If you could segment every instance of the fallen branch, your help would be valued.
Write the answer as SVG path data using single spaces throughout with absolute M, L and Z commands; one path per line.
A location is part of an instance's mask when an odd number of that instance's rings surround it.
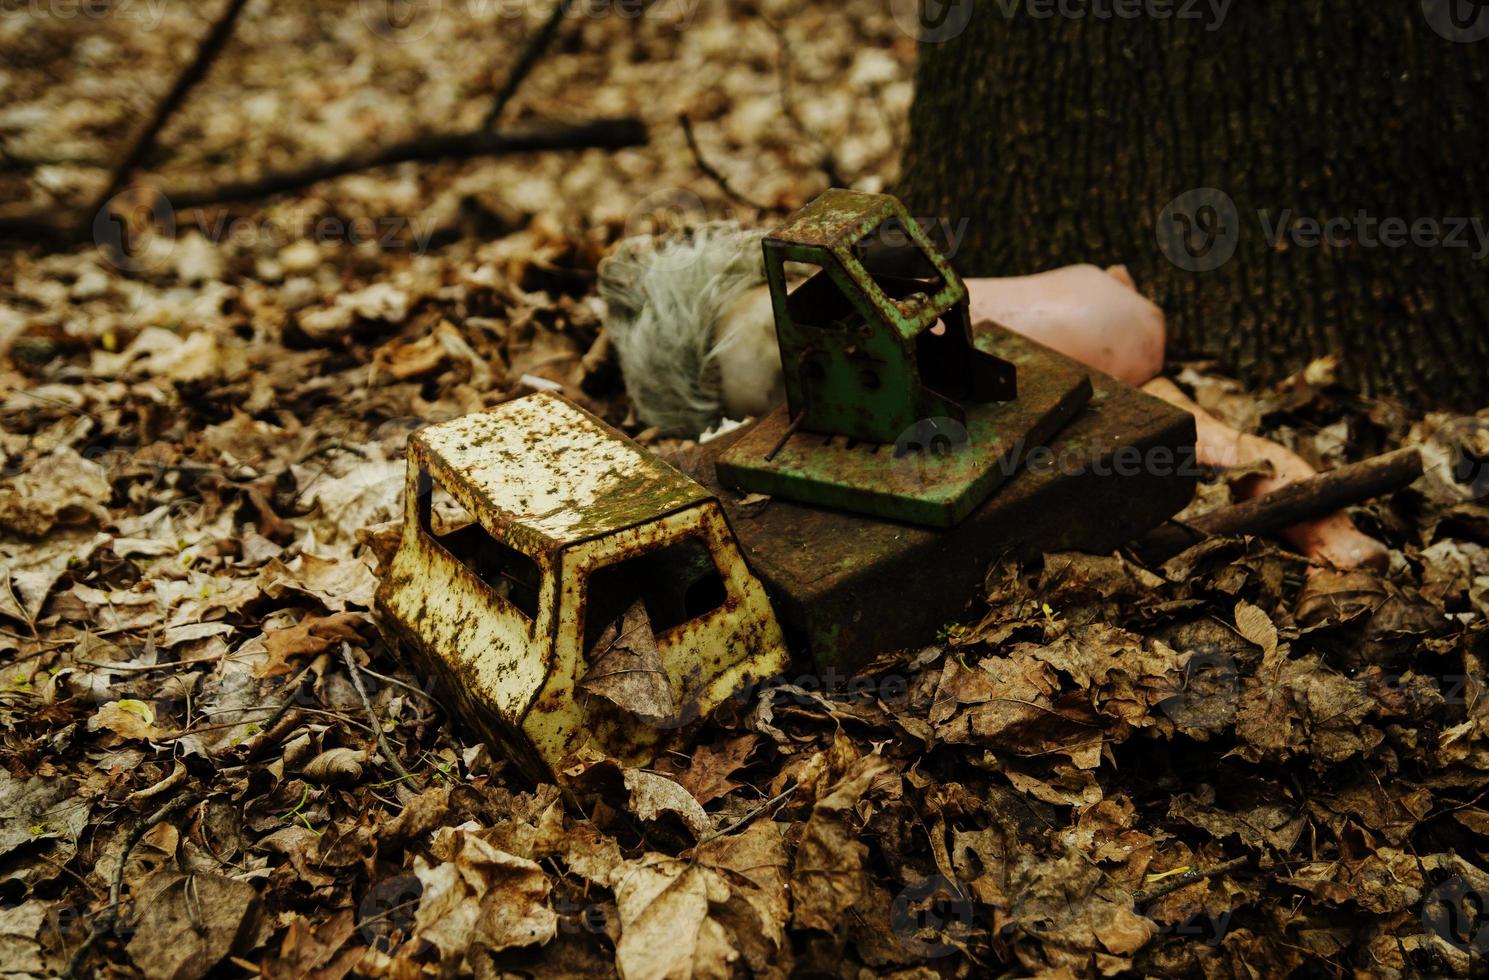
M 1185 523 L 1169 522 L 1135 542 L 1134 551 L 1145 563 L 1158 564 L 1209 537 L 1245 534 L 1266 535 L 1309 520 L 1321 518 L 1342 508 L 1401 489 L 1418 478 L 1422 472 L 1421 456 L 1416 449 L 1403 449 L 1321 474 L 1308 480 L 1287 485 L 1258 498 L 1203 514 Z
M 355 690 L 359 697 L 372 726 L 379 749 L 400 778 L 412 784 L 413 777 L 404 767 L 385 739 L 381 724 L 367 694 L 349 644 L 343 642 L 341 646 L 341 655 Z
M 151 116 L 135 134 L 125 152 L 113 169 L 107 183 L 84 214 L 84 221 L 99 213 L 127 181 L 130 175 L 153 147 L 157 136 L 189 92 L 206 74 L 210 66 L 225 45 L 247 0 L 227 0 L 223 10 L 199 43 L 193 58 L 181 72 L 166 95 L 157 105 Z
M 632 117 L 620 117 L 569 125 L 532 126 L 499 133 L 476 132 L 420 136 L 379 149 L 358 151 L 338 159 L 318 161 L 298 170 L 268 175 L 252 180 L 204 187 L 161 191 L 164 200 L 176 210 L 256 199 L 309 186 L 316 183 L 357 172 L 400 163 L 504 155 L 527 152 L 597 148 L 612 149 L 645 145 L 648 139 L 644 123 Z M 91 219 L 80 222 L 76 215 L 49 210 L 0 211 L 0 239 L 41 239 L 53 244 L 85 241 L 92 233 Z
M 86 237 L 92 228 L 83 228 L 76 213 L 52 208 L 37 208 L 29 206 L 0 208 L 0 239 L 19 241 L 35 241 L 55 242 L 79 240 Z
M 558 32 L 571 0 L 557 0 L 545 21 L 525 45 L 485 115 L 479 132 L 425 135 L 380 149 L 356 152 L 337 159 L 315 162 L 301 169 L 213 187 L 159 192 L 168 205 L 178 209 L 249 200 L 297 189 L 340 176 L 399 163 L 565 149 L 603 148 L 611 149 L 642 145 L 648 142 L 644 124 L 632 117 L 604 119 L 576 125 L 535 126 L 502 133 L 491 132 L 500 116 Z M 247 0 L 229 0 L 198 46 L 196 53 L 147 121 L 136 132 L 105 185 L 86 210 L 79 212 L 29 206 L 0 209 L 0 240 L 40 240 L 55 245 L 77 243 L 90 237 L 96 216 L 123 187 L 155 143 L 156 137 L 189 92 L 203 78 L 228 39 Z
M 242 758 L 245 763 L 254 761 L 261 753 L 277 743 L 297 720 L 299 715 L 289 713 L 305 686 L 323 673 L 330 659 L 322 652 L 286 686 L 287 694 L 274 710 L 270 717 L 259 723 L 259 732 L 238 746 L 242 751 Z
M 504 109 L 555 37 L 564 16 L 568 11 L 570 0 L 557 0 L 544 23 L 522 49 L 502 88 L 494 99 L 483 120 L 482 129 L 489 131 L 494 129 Z
M 174 207 L 185 208 L 264 197 L 360 171 L 402 163 L 556 150 L 598 148 L 612 149 L 643 145 L 648 141 L 644 124 L 635 118 L 620 117 L 572 125 L 546 125 L 493 133 L 483 131 L 424 135 L 378 149 L 356 152 L 334 160 L 318 161 L 298 170 L 265 176 L 251 181 L 229 183 L 194 191 L 186 190 L 165 195 Z
M 791 75 L 791 66 L 794 56 L 783 22 L 777 22 L 766 17 L 766 22 L 775 34 L 779 48 L 778 75 L 783 112 L 786 117 L 805 138 L 817 144 L 821 153 L 818 167 L 823 173 L 830 187 L 849 187 L 852 183 L 843 177 L 831 145 L 817 136 L 806 123 L 798 111 L 794 97 Z
M 151 828 L 175 815 L 179 811 L 199 802 L 205 797 L 201 792 L 190 792 L 166 803 L 136 826 L 126 840 L 115 867 L 109 893 L 109 904 L 95 921 L 88 935 L 70 957 L 64 976 L 76 977 L 85 956 L 99 938 L 117 922 L 124 875 L 129 855 Z

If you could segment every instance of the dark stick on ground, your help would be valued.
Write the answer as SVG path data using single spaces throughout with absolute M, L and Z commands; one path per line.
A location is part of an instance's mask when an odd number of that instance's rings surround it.
M 527 42 L 483 119 L 482 129 L 489 131 L 494 129 L 507 105 L 553 40 L 569 8 L 570 0 L 557 0 L 544 23 Z
M 649 140 L 643 123 L 629 116 L 570 125 L 546 125 L 499 133 L 480 132 L 423 136 L 369 151 L 360 151 L 338 159 L 318 161 L 298 170 L 271 174 L 258 179 L 159 192 L 174 210 L 257 199 L 305 187 L 321 181 L 397 163 L 507 155 L 528 152 L 597 148 L 612 149 L 644 145 Z M 0 238 L 17 239 L 38 238 L 54 244 L 81 241 L 91 233 L 91 224 L 82 225 L 50 211 L 0 213 Z
M 193 791 L 165 803 L 158 810 L 146 817 L 131 831 L 118 858 L 109 890 L 109 905 L 99 917 L 87 936 L 71 956 L 64 977 L 78 977 L 78 970 L 90 949 L 118 920 L 124 874 L 130 853 L 153 827 L 203 799 L 202 793 Z
M 349 644 L 342 643 L 341 656 L 353 685 L 362 703 L 375 735 L 376 743 L 384 757 L 400 778 L 411 785 L 413 778 L 403 765 L 387 741 L 380 721 L 367 694 Z
M 827 179 L 830 187 L 851 187 L 851 181 L 845 179 L 842 175 L 831 145 L 814 134 L 798 111 L 793 93 L 791 70 L 793 55 L 788 37 L 783 24 L 766 19 L 775 34 L 779 50 L 779 61 L 778 74 L 783 112 L 787 118 L 803 136 L 817 144 L 821 151 L 821 158 L 817 165 Z
M 87 238 L 94 218 L 127 182 L 130 176 L 155 145 L 156 138 L 190 91 L 203 78 L 231 35 L 246 0 L 229 0 L 199 43 L 192 59 L 178 75 L 170 89 L 155 107 L 150 117 L 134 132 L 127 147 L 110 172 L 109 179 L 83 212 L 75 212 L 27 207 L 0 210 L 0 238 L 21 239 L 35 238 L 45 241 L 67 242 Z
M 246 0 L 227 0 L 226 5 L 199 44 L 193 58 L 178 76 L 168 93 L 157 105 L 150 118 L 137 130 L 124 154 L 111 172 L 110 179 L 83 216 L 84 222 L 92 219 L 127 182 L 130 176 L 153 147 L 157 136 L 193 87 L 203 78 L 231 35 Z
M 1265 535 L 1305 521 L 1316 519 L 1348 506 L 1401 489 L 1422 475 L 1422 460 L 1417 449 L 1403 449 L 1316 476 L 1233 506 L 1220 508 L 1181 524 L 1173 521 L 1154 530 L 1137 542 L 1134 550 L 1146 563 L 1160 563 L 1208 537 L 1240 534 Z
M 253 199 L 299 188 L 344 175 L 405 162 L 419 162 L 542 151 L 596 148 L 613 149 L 644 145 L 648 137 L 644 126 L 638 119 L 623 117 L 569 125 L 548 125 L 498 133 L 483 132 L 423 135 L 385 147 L 354 153 L 338 159 L 318 161 L 296 171 L 268 175 L 264 178 L 166 194 L 172 205 L 180 208 Z
M 526 44 L 484 118 L 480 131 L 423 135 L 385 147 L 356 151 L 340 158 L 315 161 L 300 169 L 195 189 L 159 191 L 169 206 L 178 209 L 250 200 L 299 189 L 324 180 L 393 164 L 554 150 L 597 148 L 614 149 L 646 144 L 646 129 L 638 119 L 627 117 L 595 120 L 586 123 L 537 125 L 499 133 L 490 130 L 554 38 L 569 7 L 569 0 L 558 0 L 542 26 Z M 52 209 L 0 210 L 0 239 L 39 239 L 56 245 L 85 240 L 91 232 L 93 218 L 122 187 L 153 145 L 158 133 L 225 44 L 246 0 L 231 0 L 199 46 L 195 56 L 135 138 L 91 208 L 82 214 L 59 213 Z

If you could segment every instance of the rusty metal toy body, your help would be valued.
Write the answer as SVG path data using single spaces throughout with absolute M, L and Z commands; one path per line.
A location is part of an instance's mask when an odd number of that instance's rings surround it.
M 1017 395 L 1015 366 L 973 347 L 966 286 L 892 196 L 832 189 L 798 212 L 764 240 L 765 265 L 782 357 L 789 415 L 804 431 L 890 444 L 920 419 L 945 418 L 966 422 L 964 402 L 1011 402 Z M 788 289 L 787 262 L 807 264 L 818 270 L 795 290 Z
M 624 761 L 643 761 L 666 732 L 707 713 L 740 687 L 785 670 L 788 653 L 767 595 L 741 556 L 721 507 L 709 492 L 568 401 L 543 393 L 419 431 L 410 438 L 402 541 L 377 593 L 378 618 L 386 637 L 414 661 L 444 677 L 461 713 L 526 771 L 539 776 L 585 745 Z M 598 658 L 603 631 L 638 601 L 644 603 L 673 710 L 667 717 L 638 718 L 608 700 L 578 690 Z
M 963 621 L 980 604 L 987 569 L 997 561 L 1033 558 L 1050 551 L 1110 552 L 1168 520 L 1191 500 L 1199 472 L 1194 456 L 1195 428 L 1193 416 L 1108 376 L 1092 374 L 1093 400 L 1052 439 L 1031 440 L 1024 465 L 955 528 L 917 526 L 777 498 L 762 506 L 728 490 L 715 465 L 760 429 L 724 435 L 677 460 L 684 470 L 719 495 L 744 554 L 768 590 L 789 642 L 821 673 L 830 670 L 844 678 L 885 652 L 927 645 L 947 626 Z M 993 332 L 999 354 L 1020 363 L 1024 378 L 1038 372 L 1083 372 L 1081 366 L 1018 335 L 1002 330 Z M 904 466 L 935 465 L 936 458 L 901 460 Z
M 1092 387 L 1083 373 L 1017 365 L 995 353 L 971 328 L 966 286 L 895 197 L 831 189 L 764 240 L 766 277 L 771 291 L 788 402 L 718 461 L 719 479 L 736 488 L 831 508 L 937 527 L 954 527 L 1014 473 L 1023 450 L 1051 436 L 1088 402 Z M 809 265 L 813 273 L 795 289 L 788 288 L 788 263 Z
M 686 465 L 694 476 L 719 494 L 748 560 L 767 585 L 788 637 L 819 666 L 850 672 L 887 650 L 923 643 L 966 613 L 991 562 L 1056 550 L 1111 551 L 1163 522 L 1188 504 L 1200 471 L 1194 459 L 1195 426 L 1189 414 L 990 322 L 968 324 L 967 289 L 896 200 L 882 195 L 829 190 L 766 240 L 765 255 L 790 403 L 749 428 L 704 445 Z M 809 262 L 820 270 L 794 290 L 788 289 L 787 262 Z M 730 489 L 769 494 L 773 499 L 764 509 L 741 501 Z

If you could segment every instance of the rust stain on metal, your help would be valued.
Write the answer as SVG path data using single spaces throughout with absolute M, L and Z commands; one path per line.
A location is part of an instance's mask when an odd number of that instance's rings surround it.
M 475 515 L 489 533 L 498 536 L 509 532 L 525 537 L 532 547 L 550 550 L 635 525 L 707 499 L 708 492 L 559 396 L 545 392 L 507 403 L 495 411 L 474 414 L 416 432 L 410 439 L 410 452 L 428 466 L 431 475 L 446 479 L 449 490 Z

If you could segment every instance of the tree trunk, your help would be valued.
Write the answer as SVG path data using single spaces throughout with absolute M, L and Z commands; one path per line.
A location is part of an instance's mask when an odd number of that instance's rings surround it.
M 952 260 L 964 275 L 1017 275 L 1075 262 L 1126 263 L 1142 289 L 1168 312 L 1171 356 L 1209 355 L 1258 380 L 1273 380 L 1323 354 L 1339 354 L 1350 381 L 1413 403 L 1477 407 L 1489 402 L 1489 109 L 1489 9 L 1484 0 L 1207 0 L 977 0 L 925 0 L 948 17 L 922 35 L 921 62 L 901 192 L 914 214 L 965 234 Z

